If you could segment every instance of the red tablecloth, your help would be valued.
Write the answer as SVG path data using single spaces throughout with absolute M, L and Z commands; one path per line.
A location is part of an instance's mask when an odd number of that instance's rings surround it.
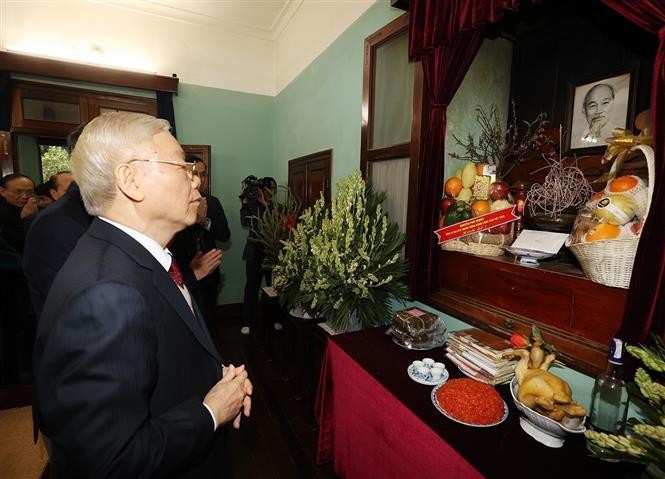
M 331 337 L 328 342 L 322 368 L 316 404 L 316 413 L 320 427 L 317 459 L 320 464 L 333 460 L 336 474 L 348 479 L 395 478 L 515 477 L 530 474 L 539 479 L 547 477 L 590 477 L 601 474 L 611 478 L 624 473 L 625 465 L 617 466 L 589 457 L 586 452 L 583 435 L 569 435 L 564 447 L 557 449 L 544 446 L 527 435 L 519 426 L 519 412 L 513 405 L 507 385 L 496 387 L 511 409 L 507 421 L 491 428 L 476 428 L 458 424 L 439 413 L 430 400 L 431 387 L 415 383 L 408 377 L 406 369 L 413 360 L 428 357 L 445 362 L 452 378 L 462 375 L 445 357 L 443 348 L 427 351 L 408 351 L 394 344 L 383 327 Z

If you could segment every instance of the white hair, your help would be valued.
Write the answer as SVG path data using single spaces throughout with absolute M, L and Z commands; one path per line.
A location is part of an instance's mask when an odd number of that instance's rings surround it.
M 118 165 L 146 156 L 146 142 L 153 142 L 153 136 L 163 131 L 169 132 L 170 122 L 146 114 L 127 112 L 109 112 L 96 117 L 86 125 L 77 141 L 70 160 L 72 172 L 79 187 L 86 210 L 90 215 L 99 216 L 111 205 L 116 195 L 115 169 Z

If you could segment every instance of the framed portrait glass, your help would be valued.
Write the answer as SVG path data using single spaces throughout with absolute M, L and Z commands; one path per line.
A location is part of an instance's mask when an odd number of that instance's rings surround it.
M 628 70 L 611 75 L 607 75 L 582 83 L 577 84 L 569 83 L 568 94 L 567 119 L 565 127 L 568 153 L 595 153 L 603 151 L 607 146 L 607 139 L 612 137 L 613 128 L 631 129 L 634 112 L 634 86 L 636 82 L 636 71 Z
M 201 185 L 199 189 L 202 194 L 209 195 L 211 190 L 210 180 L 211 176 L 211 145 L 181 145 L 186 155 L 186 161 L 190 162 L 193 161 L 200 161 L 205 165 L 205 169 L 197 166 L 197 171 L 201 181 Z

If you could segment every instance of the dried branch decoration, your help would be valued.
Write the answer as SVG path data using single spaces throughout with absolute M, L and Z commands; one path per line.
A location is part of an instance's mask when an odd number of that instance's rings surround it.
M 538 213 L 548 213 L 552 216 L 559 214 L 569 207 L 579 207 L 586 203 L 593 193 L 592 189 L 581 170 L 577 166 L 577 158 L 572 166 L 564 166 L 562 159 L 551 159 L 544 157 L 550 169 L 543 184 L 534 184 L 527 194 L 527 201 L 532 215 Z
M 579 207 L 585 204 L 593 194 L 593 189 L 577 165 L 577 156 L 571 165 L 567 166 L 563 163 L 567 158 L 556 154 L 550 158 L 543 156 L 548 165 L 536 171 L 546 168 L 550 170 L 542 185 L 537 183 L 530 188 L 527 194 L 527 202 L 531 214 L 544 213 L 554 216 L 560 214 L 569 207 Z

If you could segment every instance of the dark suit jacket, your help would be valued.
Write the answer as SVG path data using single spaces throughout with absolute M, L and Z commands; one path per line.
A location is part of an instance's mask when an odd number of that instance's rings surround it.
M 223 428 L 213 433 L 213 420 L 202 401 L 206 393 L 221 377 L 220 361 L 196 305 L 194 314 L 167 272 L 145 248 L 121 230 L 96 218 L 89 229 L 81 238 L 57 276 L 49 293 L 38 328 L 34 357 L 40 429 L 52 443 L 51 463 L 59 478 L 109 478 L 166 477 L 193 478 L 222 477 L 223 445 Z
M 219 200 L 215 196 L 204 195 L 207 199 L 208 208 L 207 215 L 211 223 L 210 232 L 197 223 L 176 234 L 170 249 L 180 265 L 187 265 L 199 250 L 205 253 L 216 247 L 216 241 L 223 242 L 228 241 L 230 237 L 230 232 L 224 210 Z M 199 286 L 202 292 L 217 295 L 217 288 L 221 279 L 219 267 L 199 282 Z
M 79 239 L 88 228 L 92 220 L 92 216 L 88 215 L 83 204 L 78 186 L 73 181 L 66 193 L 52 205 L 36 214 L 28 230 L 25 242 L 23 261 L 23 269 L 29 285 L 32 304 L 38 319 L 42 310 L 46 297 L 56 275 L 71 253 Z

